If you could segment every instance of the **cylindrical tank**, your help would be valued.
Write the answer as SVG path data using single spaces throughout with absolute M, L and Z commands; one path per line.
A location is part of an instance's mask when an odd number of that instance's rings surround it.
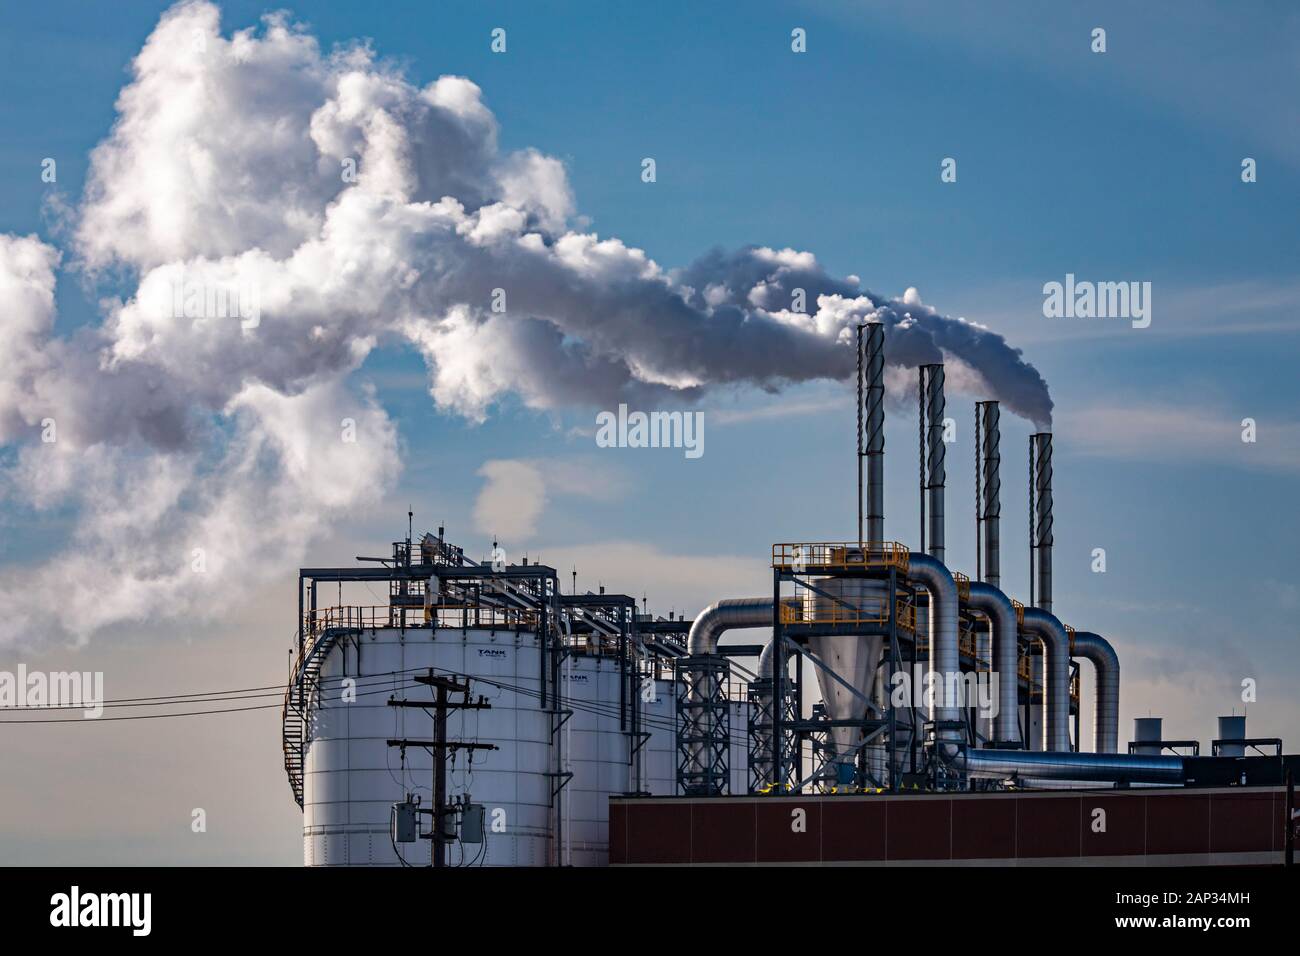
M 1218 716 L 1218 740 L 1241 740 L 1246 738 L 1246 717 L 1242 716 Z M 1219 746 L 1218 755 L 1238 757 L 1245 755 L 1245 746 L 1240 744 L 1228 744 Z
M 560 849 L 562 865 L 589 866 L 605 865 L 608 861 L 608 799 L 611 794 L 628 793 L 632 788 L 632 766 L 628 758 L 628 738 L 619 724 L 619 671 L 617 660 L 599 655 L 568 656 L 561 666 L 562 707 L 574 712 L 561 731 L 563 738 L 561 745 L 565 770 L 574 774 L 563 790 Z
M 1134 719 L 1133 752 L 1137 754 L 1158 754 L 1162 751 L 1159 745 L 1152 746 L 1147 742 L 1162 740 L 1162 717 L 1140 717 Z
M 447 865 L 547 865 L 567 851 L 575 865 L 603 863 L 607 856 L 607 796 L 628 790 L 627 739 L 618 726 L 617 666 L 613 661 L 581 655 L 566 661 L 561 689 L 573 714 L 558 746 L 572 777 L 560 795 L 558 820 L 550 798 L 556 779 L 550 716 L 540 703 L 540 653 L 535 633 L 509 630 L 380 627 L 337 640 L 323 655 L 318 689 L 311 703 L 304 760 L 304 863 L 311 865 L 428 865 L 432 841 L 392 845 L 390 834 L 391 807 L 409 795 L 417 796 L 425 810 L 432 807 L 433 759 L 424 746 L 389 747 L 390 739 L 430 740 L 435 734 L 430 710 L 388 706 L 388 699 L 431 702 L 435 691 L 413 680 L 433 667 L 435 674 L 469 676 L 471 698 L 486 697 L 491 709 L 449 711 L 447 740 L 496 744 L 497 751 L 454 752 L 447 760 L 447 801 L 466 797 L 486 808 L 484 844 L 449 844 Z M 429 830 L 429 816 L 421 813 L 421 831 Z

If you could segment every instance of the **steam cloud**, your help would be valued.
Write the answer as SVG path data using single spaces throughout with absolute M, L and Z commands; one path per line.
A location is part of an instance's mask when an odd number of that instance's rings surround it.
M 1042 425 L 1050 421 L 1051 403 L 1043 378 L 1001 336 L 923 305 L 912 289 L 901 299 L 885 299 L 824 271 L 810 253 L 759 248 L 711 252 L 684 269 L 670 272 L 622 241 L 568 229 L 575 205 L 562 163 L 535 150 L 499 151 L 496 121 L 471 81 L 450 75 L 418 88 L 360 44 L 328 52 L 283 13 L 223 38 L 215 5 L 188 1 L 167 11 L 137 57 L 110 136 L 93 151 L 88 181 L 63 252 L 35 237 L 0 236 L 0 436 L 4 495 L 15 505 L 78 515 L 65 552 L 0 571 L 0 642 L 60 633 L 83 639 L 97 629 L 160 614 L 205 616 L 223 594 L 270 562 L 289 567 L 318 528 L 381 499 L 399 470 L 397 430 L 373 397 L 352 387 L 349 377 L 378 345 L 406 342 L 428 363 L 431 397 L 439 408 L 479 421 L 508 393 L 533 408 L 677 406 L 724 386 L 778 389 L 790 383 L 850 376 L 854 325 L 867 318 L 886 322 L 891 365 L 948 360 L 960 374 L 951 376 Z M 102 300 L 102 322 L 67 336 L 54 335 L 54 288 L 65 259 L 86 278 L 128 293 Z M 177 289 L 256 290 L 256 327 L 218 314 L 177 316 Z M 804 289 L 808 311 L 793 310 L 795 290 Z M 355 442 L 339 438 L 349 420 Z

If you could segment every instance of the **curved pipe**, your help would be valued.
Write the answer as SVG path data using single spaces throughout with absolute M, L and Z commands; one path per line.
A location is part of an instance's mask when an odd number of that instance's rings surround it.
M 1044 696 L 1043 710 L 1044 717 L 1043 752 L 1070 752 L 1069 725 L 1069 669 L 1070 661 L 1069 638 L 1063 624 L 1051 613 L 1041 609 L 1028 607 L 1024 609 L 1023 630 L 1040 640 L 1043 646 Z
M 1120 663 L 1117 655 L 1110 643 L 1100 636 L 1091 632 L 1075 632 L 1073 647 L 1074 656 L 1089 660 L 1094 668 L 1094 752 L 1101 754 L 1118 753 Z
M 929 597 L 930 667 L 936 678 L 938 697 L 932 717 L 935 721 L 952 725 L 961 720 L 961 711 L 951 698 L 952 683 L 959 677 L 958 619 L 959 599 L 956 584 L 948 568 L 936 558 L 922 554 L 911 554 L 909 558 L 908 578 L 914 580 L 927 590 Z M 959 745 L 965 734 L 954 725 L 937 730 L 937 742 Z M 946 756 L 951 756 L 956 750 L 952 746 L 939 749 Z
M 773 598 L 754 597 L 720 600 L 707 607 L 694 619 L 688 635 L 687 652 L 691 656 L 716 654 L 719 637 L 728 629 L 770 626 L 773 620 Z
M 1016 613 L 1011 601 L 1002 591 L 989 584 L 971 581 L 968 605 L 988 618 L 992 629 L 994 665 L 998 683 L 998 709 L 994 725 L 994 745 L 1009 747 L 1020 743 L 1019 722 L 1017 718 L 1018 704 L 1018 629 Z

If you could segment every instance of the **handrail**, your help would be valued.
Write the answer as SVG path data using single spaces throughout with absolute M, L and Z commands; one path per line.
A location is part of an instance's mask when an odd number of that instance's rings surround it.
M 772 568 L 801 573 L 808 570 L 851 570 L 867 568 L 896 568 L 906 572 L 909 562 L 909 550 L 899 542 L 796 542 L 772 544 Z

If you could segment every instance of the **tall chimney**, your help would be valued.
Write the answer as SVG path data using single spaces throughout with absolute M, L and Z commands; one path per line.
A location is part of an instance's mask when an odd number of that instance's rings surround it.
M 922 421 L 922 446 L 925 525 L 925 545 L 930 555 L 940 562 L 944 562 L 945 545 L 944 528 L 945 447 L 943 439 L 945 406 L 944 389 L 944 366 L 940 364 L 920 365 L 920 389 Z
M 976 422 L 977 426 L 977 539 L 982 555 L 982 581 L 1000 589 L 1000 410 L 998 400 L 977 402 Z
M 1031 593 L 1035 606 L 1050 613 L 1052 609 L 1052 550 L 1053 540 L 1052 451 L 1052 433 L 1042 432 L 1033 434 L 1030 439 L 1031 501 Z
M 884 324 L 876 322 L 866 325 L 866 436 L 865 453 L 867 460 L 867 522 L 866 541 L 871 542 L 884 542 L 884 517 L 883 513 L 884 493 Z

